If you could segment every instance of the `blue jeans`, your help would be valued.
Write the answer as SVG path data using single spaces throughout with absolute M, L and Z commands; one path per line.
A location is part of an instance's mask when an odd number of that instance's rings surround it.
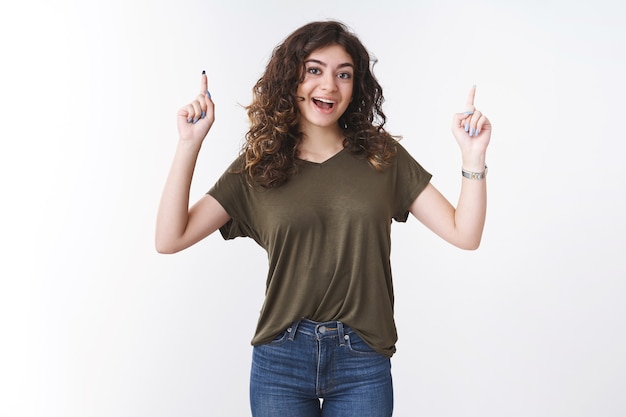
M 270 343 L 254 347 L 251 373 L 250 392 L 251 407 L 253 417 L 388 417 L 392 415 L 393 395 L 390 359 L 372 350 L 351 328 L 337 321 L 318 323 L 303 319 L 295 323 Z

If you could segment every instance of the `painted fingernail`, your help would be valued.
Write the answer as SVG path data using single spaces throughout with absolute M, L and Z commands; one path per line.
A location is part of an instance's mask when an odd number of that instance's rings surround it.
M 202 72 L 202 75 L 205 75 L 206 73 L 206 72 L 204 69 Z
M 206 116 L 206 112 L 204 111 L 202 111 L 200 119 L 202 119 Z
M 467 133 L 469 130 L 469 123 L 466 123 L 464 126 L 464 129 Z
M 207 89 L 206 93 L 209 99 L 211 98 L 211 95 L 208 89 Z
M 192 118 L 188 118 L 187 121 L 187 123 L 192 123 L 193 119 L 192 121 Z
M 476 130 L 475 136 L 478 136 L 480 132 L 480 130 L 478 127 Z
M 469 132 L 469 136 L 471 137 L 474 136 L 474 135 L 476 131 L 474 128 L 471 128 Z
M 475 112 L 471 111 L 467 111 L 462 113 L 464 115 L 471 115 Z
M 199 119 L 197 117 L 193 119 L 193 124 L 196 124 Z

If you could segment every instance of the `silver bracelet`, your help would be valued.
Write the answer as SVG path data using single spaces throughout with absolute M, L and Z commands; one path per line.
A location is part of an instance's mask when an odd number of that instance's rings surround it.
M 462 176 L 469 179 L 474 180 L 480 180 L 485 179 L 488 171 L 488 168 L 485 164 L 485 170 L 482 172 L 478 172 L 466 171 L 466 170 L 462 168 Z

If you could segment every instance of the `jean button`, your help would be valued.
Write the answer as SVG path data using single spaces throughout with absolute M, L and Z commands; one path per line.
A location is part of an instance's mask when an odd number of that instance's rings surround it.
M 325 333 L 327 329 L 326 326 L 321 326 L 319 329 L 320 333 Z

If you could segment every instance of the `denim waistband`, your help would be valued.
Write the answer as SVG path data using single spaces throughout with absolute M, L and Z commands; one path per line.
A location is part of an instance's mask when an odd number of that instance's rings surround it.
M 297 333 L 313 337 L 319 340 L 325 338 L 338 338 L 340 345 L 343 345 L 348 337 L 348 334 L 353 332 L 351 328 L 339 321 L 317 322 L 306 319 L 302 319 L 295 322 L 286 330 L 290 333 L 288 339 L 293 341 L 296 334 Z

